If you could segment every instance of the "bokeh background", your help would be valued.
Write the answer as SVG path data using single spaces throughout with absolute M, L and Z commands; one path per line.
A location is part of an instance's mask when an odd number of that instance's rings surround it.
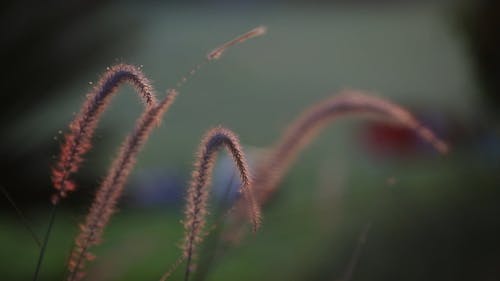
M 50 170 L 67 126 L 93 84 L 108 66 L 121 62 L 141 65 L 161 95 L 204 58 L 205 54 L 224 41 L 261 24 L 268 26 L 268 34 L 229 50 L 220 61 L 207 65 L 183 87 L 177 100 L 143 150 L 120 203 L 120 210 L 105 232 L 104 243 L 93 251 L 98 257 L 88 268 L 88 280 L 158 280 L 180 254 L 183 198 L 199 139 L 208 128 L 222 124 L 237 132 L 252 159 L 258 159 L 300 110 L 347 87 L 366 90 L 404 105 L 453 146 L 450 155 L 440 156 L 407 131 L 360 119 L 340 120 L 329 127 L 301 156 L 281 184 L 280 192 L 264 210 L 264 226 L 256 236 L 248 235 L 239 245 L 201 251 L 199 280 L 496 280 L 500 279 L 500 175 L 500 132 L 498 111 L 500 83 L 500 4 L 494 0 L 432 1 L 388 0 L 380 1 L 123 1 L 71 1 L 7 1 L 1 12 L 1 25 L 0 184 L 26 216 L 22 220 L 4 194 L 0 199 L 0 280 L 31 280 L 39 249 L 24 224 L 28 224 L 40 238 L 47 227 L 51 191 Z M 123 87 L 106 113 L 96 134 L 94 146 L 77 178 L 79 188 L 59 209 L 41 274 L 41 280 L 61 280 L 73 237 L 93 195 L 119 145 L 142 110 L 131 88 Z M 226 203 L 223 196 L 234 172 L 225 155 L 215 167 L 213 213 Z M 183 266 L 171 280 L 182 280 Z

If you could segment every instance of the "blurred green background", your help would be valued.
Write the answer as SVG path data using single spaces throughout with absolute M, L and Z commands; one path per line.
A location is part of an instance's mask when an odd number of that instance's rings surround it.
M 256 236 L 248 235 L 239 246 L 220 248 L 207 273 L 197 279 L 222 280 L 499 280 L 500 276 L 500 213 L 499 198 L 500 138 L 498 115 L 500 6 L 494 1 L 357 1 L 204 1 L 197 3 L 146 1 L 85 1 L 9 2 L 2 13 L 2 76 L 0 184 L 12 197 L 37 235 L 41 237 L 47 225 L 51 188 L 49 171 L 68 123 L 101 73 L 109 66 L 121 62 L 141 65 L 161 96 L 218 45 L 260 24 L 267 26 L 269 34 L 228 50 L 219 61 L 207 65 L 180 90 L 180 95 L 146 145 L 129 180 L 120 208 L 105 232 L 103 244 L 93 250 L 98 259 L 88 265 L 88 280 L 158 280 L 180 254 L 183 195 L 199 140 L 208 128 L 221 124 L 236 131 L 252 159 L 274 142 L 284 128 L 302 109 L 345 88 L 364 89 L 406 106 L 452 145 L 452 153 L 442 157 L 404 132 L 358 118 L 341 120 L 331 125 L 300 157 L 282 183 L 280 192 L 264 210 L 264 226 Z M 79 190 L 64 201 L 58 213 L 40 280 L 61 280 L 78 223 L 82 220 L 98 184 L 120 144 L 142 109 L 130 87 L 122 88 L 105 114 L 97 131 L 94 146 L 77 178 Z M 31 280 L 39 250 L 5 196 L 0 198 L 0 280 Z M 221 191 L 227 184 L 232 173 L 223 156 L 215 171 L 214 188 Z M 183 266 L 171 280 L 182 280 Z M 201 261 L 212 252 L 202 251 Z

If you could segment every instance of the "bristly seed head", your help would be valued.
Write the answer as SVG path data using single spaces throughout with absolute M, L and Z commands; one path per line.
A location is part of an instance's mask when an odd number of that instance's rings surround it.
M 251 187 L 251 178 L 243 150 L 237 137 L 231 130 L 221 127 L 217 127 L 208 131 L 203 138 L 198 151 L 190 185 L 187 192 L 187 196 L 184 225 L 185 231 L 185 237 L 183 247 L 184 256 L 188 262 L 188 266 L 187 270 L 191 271 L 191 260 L 195 252 L 196 246 L 202 242 L 203 238 L 202 231 L 206 222 L 207 208 L 209 193 L 207 189 L 210 181 L 214 163 L 216 158 L 216 154 L 221 147 L 225 147 L 232 157 L 239 172 L 242 184 L 241 188 L 247 205 L 248 215 L 255 231 L 259 228 L 261 219 L 259 206 L 256 203 Z
M 57 192 L 52 196 L 52 204 L 58 204 L 59 200 L 67 196 L 68 192 L 74 191 L 76 187 L 75 183 L 72 181 L 71 176 L 78 171 L 83 160 L 83 155 L 91 149 L 91 140 L 98 123 L 100 116 L 108 105 L 111 98 L 117 91 L 119 86 L 124 83 L 129 83 L 135 88 L 145 105 L 146 109 L 156 106 L 157 102 L 153 88 L 150 82 L 144 74 L 136 66 L 120 64 L 108 69 L 103 75 L 97 84 L 89 94 L 81 109 L 69 126 L 70 132 L 65 135 L 58 161 L 52 170 L 52 179 L 53 185 Z
M 252 38 L 261 36 L 267 33 L 267 28 L 264 26 L 259 26 L 225 43 L 208 53 L 207 58 L 210 62 L 210 60 L 215 60 L 219 59 L 224 52 L 229 48 L 234 45 L 241 43 Z
M 71 281 L 79 280 L 83 274 L 84 265 L 89 256 L 89 248 L 100 243 L 102 234 L 112 215 L 115 211 L 117 202 L 121 195 L 127 179 L 131 172 L 135 163 L 137 156 L 149 137 L 152 131 L 159 122 L 159 120 L 171 106 L 177 95 L 176 90 L 169 90 L 166 97 L 154 107 L 143 113 L 136 123 L 134 130 L 127 137 L 123 143 L 107 175 L 98 189 L 93 202 L 84 223 L 80 225 L 80 231 L 75 240 L 75 244 L 68 263 L 68 269 L 70 273 L 68 280 Z

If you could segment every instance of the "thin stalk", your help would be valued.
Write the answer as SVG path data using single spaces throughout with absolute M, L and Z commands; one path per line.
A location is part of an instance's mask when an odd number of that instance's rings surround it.
M 33 281 L 37 281 L 39 276 L 40 271 L 44 258 L 50 235 L 54 224 L 56 213 L 56 211 L 58 204 L 53 204 L 51 208 L 48 227 L 44 237 L 43 243 L 40 251 L 38 260 L 33 279 Z
M 26 218 L 24 214 L 17 205 L 4 186 L 0 185 L 0 189 L 3 194 L 14 209 L 19 217 L 22 225 L 28 231 L 38 247 L 41 247 L 41 243 L 40 240 L 31 227 L 30 227 L 28 219 Z
M 369 231 L 371 227 L 371 223 L 367 223 L 363 228 L 358 238 L 358 240 L 354 251 L 352 255 L 346 270 L 343 277 L 340 281 L 351 281 L 354 271 L 359 261 L 361 254 L 362 249 L 367 240 Z

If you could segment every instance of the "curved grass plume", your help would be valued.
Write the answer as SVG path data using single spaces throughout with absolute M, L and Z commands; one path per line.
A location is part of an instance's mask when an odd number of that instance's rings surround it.
M 80 225 L 80 232 L 75 240 L 75 244 L 68 263 L 68 280 L 80 280 L 84 275 L 82 270 L 86 260 L 90 260 L 94 258 L 88 251 L 90 247 L 99 243 L 104 229 L 115 210 L 116 203 L 121 195 L 126 181 L 135 163 L 138 154 L 150 135 L 154 127 L 158 124 L 160 119 L 173 103 L 178 93 L 174 90 L 170 90 L 167 95 L 158 105 L 144 113 L 139 119 L 133 132 L 126 138 L 106 177 L 98 189 L 93 202 L 84 223 Z
M 80 224 L 80 231 L 75 240 L 75 245 L 68 261 L 68 276 L 67 280 L 81 280 L 84 275 L 85 262 L 94 258 L 89 252 L 89 247 L 99 244 L 104 229 L 115 210 L 116 204 L 121 194 L 127 179 L 134 166 L 136 157 L 142 147 L 148 138 L 155 125 L 158 124 L 164 114 L 174 101 L 178 93 L 175 89 L 169 91 L 164 99 L 158 103 L 154 97 L 146 98 L 146 102 L 149 106 L 136 123 L 134 131 L 126 138 L 106 177 L 98 189 L 93 202 L 84 223 Z M 73 172 L 73 161 L 78 168 L 79 159 L 74 157 L 68 160 L 65 157 L 62 167 L 70 167 L 65 170 Z M 177 83 L 178 87 L 182 86 L 190 76 L 194 75 L 196 71 L 200 69 L 201 65 L 198 65 L 191 71 L 187 77 L 183 77 L 179 83 Z M 237 42 L 223 45 L 224 47 L 219 53 L 231 46 L 244 41 L 249 38 Z M 65 193 L 75 186 L 69 185 L 64 189 Z M 56 180 L 63 177 L 56 173 Z M 66 194 L 59 193 L 56 199 Z M 86 152 L 87 147 L 83 146 L 82 151 Z M 214 60 L 206 58 L 208 62 Z
M 185 232 L 184 242 L 182 247 L 184 257 L 187 261 L 185 280 L 188 280 L 190 272 L 192 271 L 191 264 L 197 245 L 201 243 L 203 239 L 202 231 L 206 223 L 207 210 L 207 206 L 209 195 L 208 187 L 211 180 L 211 176 L 217 153 L 221 147 L 225 147 L 232 158 L 240 174 L 242 184 L 240 189 L 247 203 L 248 213 L 254 231 L 256 231 L 260 225 L 261 218 L 259 206 L 256 203 L 251 187 L 251 179 L 248 166 L 241 146 L 237 136 L 230 130 L 222 127 L 218 127 L 208 131 L 203 138 L 198 151 L 190 185 L 187 192 L 187 197 L 184 226 Z
M 350 115 L 364 115 L 369 114 L 370 117 L 381 118 L 412 130 L 425 141 L 431 145 L 439 152 L 445 154 L 448 150 L 447 144 L 441 140 L 430 130 L 424 126 L 404 108 L 385 99 L 365 94 L 359 91 L 347 90 L 339 94 L 321 101 L 305 110 L 299 117 L 292 122 L 262 162 L 257 165 L 253 185 L 257 201 L 260 206 L 264 205 L 278 189 L 281 180 L 298 155 L 326 126 L 340 117 Z M 240 199 L 233 215 L 238 216 L 244 215 L 245 203 Z M 238 225 L 240 220 L 235 220 Z
M 97 84 L 89 94 L 81 109 L 69 126 L 70 132 L 66 134 L 60 152 L 58 161 L 52 169 L 52 177 L 53 185 L 57 192 L 52 198 L 52 203 L 55 205 L 71 191 L 75 190 L 76 186 L 71 176 L 78 171 L 83 160 L 83 155 L 90 150 L 92 137 L 94 133 L 101 115 L 107 107 L 113 95 L 117 93 L 120 86 L 124 83 L 129 83 L 134 87 L 147 109 L 153 108 L 157 103 L 153 88 L 148 78 L 144 75 L 140 69 L 134 66 L 125 64 L 118 64 L 108 69 L 103 75 Z
M 148 78 L 144 75 L 140 69 L 132 65 L 122 64 L 118 64 L 108 69 L 102 76 L 92 91 L 88 94 L 86 99 L 79 112 L 69 126 L 70 132 L 66 134 L 60 150 L 59 158 L 52 170 L 52 177 L 53 187 L 57 190 L 50 199 L 53 205 L 50 213 L 49 222 L 40 251 L 33 279 L 34 281 L 38 280 L 38 276 L 43 260 L 53 224 L 54 224 L 57 206 L 62 198 L 66 197 L 68 193 L 76 189 L 76 185 L 71 178 L 79 169 L 83 161 L 83 155 L 89 151 L 91 147 L 91 141 L 101 115 L 108 106 L 112 97 L 117 93 L 120 86 L 124 83 L 128 83 L 132 85 L 145 105 L 145 110 L 155 107 L 157 102 L 153 88 Z
M 219 59 L 226 50 L 233 46 L 244 42 L 252 38 L 261 36 L 266 34 L 267 30 L 268 29 L 264 26 L 259 26 L 245 33 L 240 35 L 233 39 L 221 45 L 213 50 L 207 54 L 207 59 L 210 61 Z

